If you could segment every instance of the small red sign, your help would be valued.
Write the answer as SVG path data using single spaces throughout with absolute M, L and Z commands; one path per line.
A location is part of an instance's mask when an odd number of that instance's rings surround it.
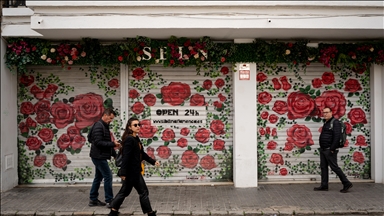
M 239 73 L 239 79 L 242 80 L 250 80 L 250 70 L 240 70 Z

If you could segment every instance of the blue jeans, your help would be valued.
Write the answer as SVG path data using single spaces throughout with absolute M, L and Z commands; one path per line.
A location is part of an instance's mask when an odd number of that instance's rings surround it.
M 99 193 L 98 191 L 100 187 L 101 182 L 104 177 L 104 186 L 105 198 L 105 202 L 109 203 L 111 202 L 113 198 L 112 179 L 112 173 L 106 159 L 99 159 L 91 158 L 93 163 L 95 166 L 95 178 L 94 178 L 90 192 L 90 200 L 96 201 L 98 198 Z

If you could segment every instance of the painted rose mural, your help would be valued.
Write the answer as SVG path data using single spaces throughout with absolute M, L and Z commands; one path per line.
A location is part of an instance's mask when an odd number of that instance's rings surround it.
M 155 72 L 148 68 L 134 68 L 130 74 L 128 96 L 130 116 L 135 116 L 139 118 L 142 126 L 139 134 L 148 153 L 161 161 L 161 168 L 146 166 L 145 177 L 160 177 L 164 179 L 191 180 L 205 180 L 210 179 L 227 180 L 232 178 L 232 162 L 231 125 L 230 121 L 232 117 L 231 105 L 232 101 L 231 73 L 229 68 L 225 66 L 216 72 L 199 76 L 194 71 L 190 73 L 185 71 L 171 72 L 175 74 L 184 73 L 178 81 L 173 75 L 168 78 L 164 78 L 165 74 Z
M 370 103 L 369 98 L 369 70 L 359 73 L 355 72 L 351 69 L 337 72 L 330 71 L 325 68 L 316 66 L 309 72 L 298 71 L 289 75 L 288 69 L 282 66 L 275 68 L 269 68 L 260 63 L 258 67 L 257 79 L 258 127 L 257 133 L 258 137 L 258 166 L 260 179 L 267 179 L 273 176 L 288 178 L 320 178 L 319 149 L 318 139 L 322 128 L 322 109 L 329 106 L 333 111 L 333 116 L 344 122 L 346 126 L 347 140 L 345 147 L 339 150 L 339 165 L 350 178 L 361 178 L 369 172 L 370 162 L 370 155 L 369 112 Z
M 78 158 L 84 157 L 88 158 L 90 144 L 88 142 L 86 138 L 88 131 L 93 124 L 101 118 L 103 112 L 106 107 L 113 107 L 113 101 L 116 97 L 106 97 L 115 94 L 120 81 L 116 78 L 109 79 L 109 77 L 116 77 L 119 73 L 118 68 L 110 69 L 104 76 L 99 74 L 99 79 L 93 80 L 98 82 L 98 87 L 92 84 L 82 71 L 74 69 L 66 74 L 58 73 L 54 75 L 48 71 L 52 69 L 51 68 L 37 72 L 30 70 L 28 74 L 19 75 L 18 102 L 19 111 L 18 118 L 19 137 L 18 141 L 19 149 L 19 158 L 24 162 L 19 164 L 19 174 L 21 182 L 33 182 L 42 179 L 52 179 L 52 181 L 80 181 L 92 174 L 93 165 L 91 161 L 87 161 L 86 164 L 78 163 Z M 76 83 L 66 84 L 65 81 L 70 76 L 77 76 L 80 80 L 83 89 L 86 82 L 89 82 L 88 87 L 89 93 L 76 91 Z M 117 132 L 118 126 L 117 127 L 110 130 Z M 96 76 L 98 72 L 94 71 L 94 75 Z M 81 73 L 83 77 L 76 75 Z M 72 162 L 76 160 L 76 164 Z

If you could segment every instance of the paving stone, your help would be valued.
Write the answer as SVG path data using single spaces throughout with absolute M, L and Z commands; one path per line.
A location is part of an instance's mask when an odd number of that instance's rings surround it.
M 213 210 L 214 211 L 210 211 L 210 215 L 227 215 L 230 213 L 227 211 Z
M 16 215 L 16 212 L 18 211 L 13 211 L 7 210 L 9 211 L 1 211 L 1 215 L 4 216 L 12 216 Z
M 194 211 L 193 210 L 192 215 L 210 215 L 210 212 L 208 211 Z
M 87 216 L 91 215 L 91 216 L 95 213 L 92 211 L 93 212 L 88 211 L 86 212 L 74 212 L 73 215 L 76 216 Z
M 239 211 L 234 211 L 230 210 L 229 212 L 228 210 L 228 215 L 244 215 L 244 211 L 238 210 Z
M 73 216 L 73 212 L 68 212 L 70 211 L 66 212 L 62 211 L 63 212 L 58 211 L 60 212 L 55 212 L 55 215 L 53 216 Z
M 19 216 L 23 215 L 24 216 L 24 215 L 29 216 L 33 215 L 37 212 L 33 211 L 18 211 L 16 214 L 17 216 L 21 215 Z
M 186 216 L 187 215 L 191 215 L 191 211 L 175 211 L 174 210 L 173 215 L 182 215 Z M 163 215 L 163 212 L 159 213 L 157 213 L 157 215 L 161 215 L 159 214 Z
M 37 211 L 36 214 L 36 216 L 56 216 L 55 213 L 56 212 L 51 211 L 53 212 L 43 211 Z
M 299 210 L 295 210 L 295 215 L 313 215 L 316 213 L 314 211 L 310 210 L 305 210 L 297 209 Z

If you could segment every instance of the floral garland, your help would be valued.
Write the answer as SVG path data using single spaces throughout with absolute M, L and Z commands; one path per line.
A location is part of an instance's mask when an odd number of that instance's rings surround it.
M 328 44 L 322 43 L 315 47 L 309 47 L 307 39 L 294 42 L 283 42 L 259 40 L 253 43 L 242 44 L 224 43 L 216 43 L 206 36 L 196 40 L 172 36 L 167 40 L 155 40 L 141 36 L 134 38 L 129 38 L 125 41 L 103 46 L 97 39 L 84 38 L 81 42 L 75 42 L 64 41 L 58 44 L 48 40 L 29 38 L 9 38 L 6 56 L 6 65 L 14 72 L 16 67 L 18 73 L 25 74 L 27 65 L 58 65 L 69 70 L 72 65 L 99 65 L 107 67 L 121 63 L 130 65 L 134 67 L 143 67 L 155 64 L 161 64 L 165 67 L 177 67 L 196 66 L 198 74 L 203 69 L 205 74 L 214 73 L 225 63 L 249 62 L 264 63 L 268 66 L 275 66 L 279 63 L 286 63 L 290 69 L 302 67 L 304 69 L 313 62 L 319 62 L 333 70 L 337 69 L 340 64 L 357 71 L 366 69 L 372 64 L 384 65 L 384 41 L 378 41 L 345 44 Z

